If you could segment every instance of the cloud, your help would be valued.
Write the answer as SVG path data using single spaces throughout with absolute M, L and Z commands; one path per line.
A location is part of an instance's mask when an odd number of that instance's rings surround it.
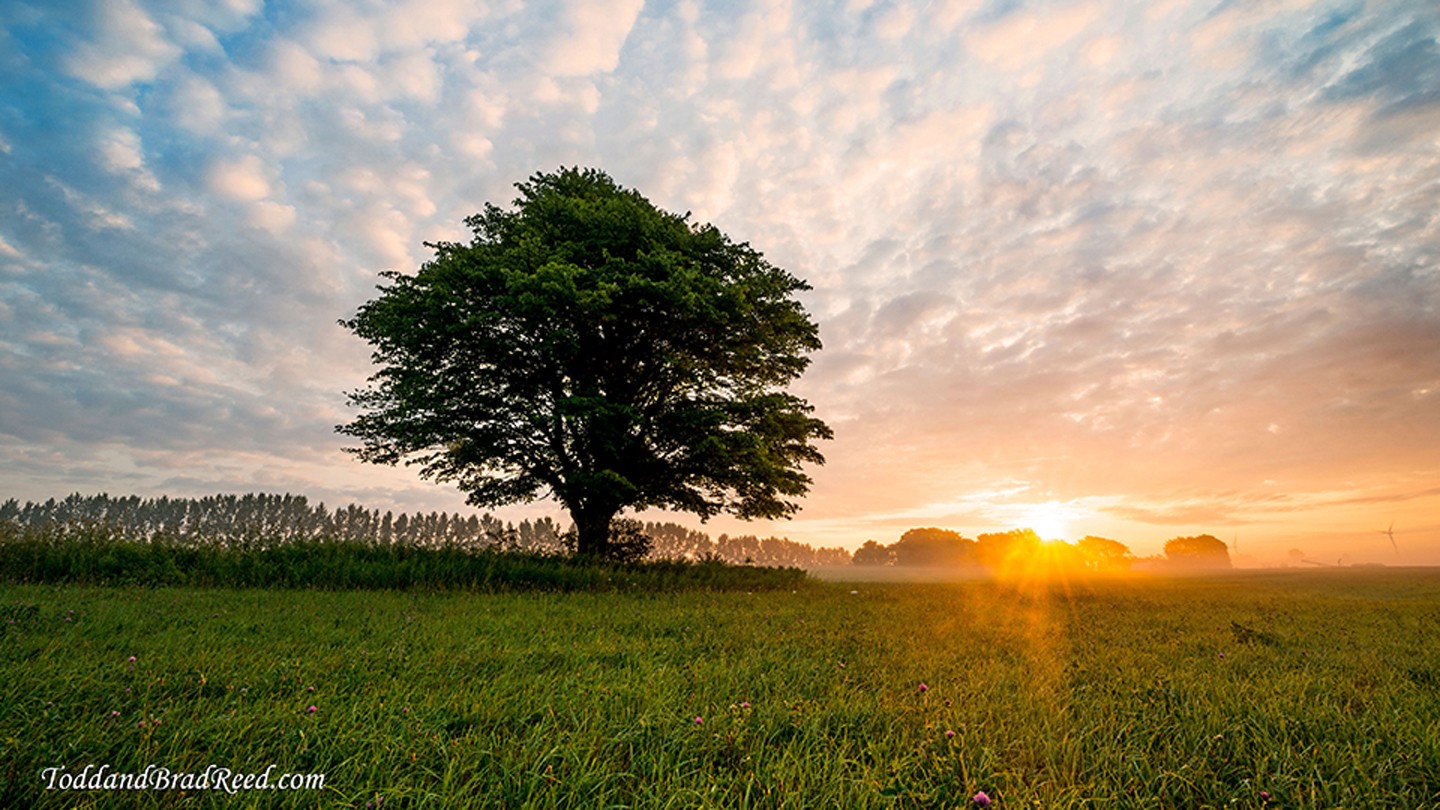
M 213 164 L 207 174 L 207 186 L 214 193 L 230 199 L 251 201 L 264 199 L 272 193 L 268 170 L 261 159 L 254 155 L 248 155 L 232 160 L 220 160 Z
M 986 503 L 1074 502 L 1133 532 L 1202 530 L 1206 524 L 1314 529 L 1318 520 L 1370 522 L 1366 510 L 1433 506 L 1434 478 L 1433 450 L 1440 435 L 1439 251 L 1440 167 L 1436 144 L 1437 22 L 1425 2 L 1394 2 L 1381 11 L 1351 4 L 1207 4 L 876 2 L 831 9 L 771 0 L 744 5 L 437 2 L 280 4 L 119 1 L 74 14 L 28 5 L 6 32 L 12 82 L 0 91 L 0 407 L 0 486 L 22 494 L 86 487 L 215 487 L 251 480 L 432 504 L 457 495 L 345 460 L 330 428 L 349 417 L 342 395 L 370 374 L 367 347 L 334 325 L 371 296 L 379 269 L 411 270 L 429 254 L 423 241 L 466 239 L 462 217 L 513 197 L 512 182 L 559 165 L 599 165 L 663 206 L 715 224 L 816 286 L 805 297 L 826 345 L 797 387 L 838 430 L 798 528 L 836 543 L 849 525 L 890 528 L 951 503 L 955 520 L 991 521 Z
M 161 69 L 178 58 L 183 50 L 170 40 L 163 28 L 131 0 L 106 0 L 92 3 L 89 10 L 88 35 L 64 61 L 67 73 L 107 90 L 119 89 L 135 83 L 153 79 Z
M 975 56 L 983 61 L 1010 72 L 1020 71 L 1033 66 L 1047 55 L 1075 39 L 1100 17 L 1099 6 L 1093 3 L 1081 2 L 1052 9 L 1011 11 L 989 25 L 980 27 L 966 38 L 966 45 Z
M 643 0 L 613 0 L 609 2 L 588 2 L 584 0 L 574 0 L 565 4 L 556 25 L 557 33 L 545 46 L 543 63 L 546 70 L 557 76 L 574 76 L 613 71 L 619 66 L 621 51 L 643 6 Z

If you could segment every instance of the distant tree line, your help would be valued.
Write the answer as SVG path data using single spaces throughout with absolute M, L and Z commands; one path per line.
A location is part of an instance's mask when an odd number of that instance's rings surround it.
M 426 547 L 458 546 L 463 548 L 558 553 L 566 549 L 572 532 L 548 517 L 514 523 L 486 514 L 466 516 L 441 512 L 398 514 L 351 505 L 331 510 L 300 495 L 262 493 L 185 498 L 91 495 L 73 494 L 63 499 L 21 503 L 13 498 L 0 503 L 0 522 L 27 532 L 41 532 L 58 537 L 99 532 L 128 539 L 236 546 L 265 546 L 315 540 Z M 636 538 L 637 559 L 705 560 L 716 559 L 731 563 L 803 568 L 850 563 L 850 552 L 840 548 L 816 548 L 783 538 L 722 534 L 713 541 L 708 534 L 671 523 L 645 523 L 626 518 L 616 531 Z
M 102 530 L 128 538 L 228 545 L 273 544 L 317 539 L 387 545 L 487 547 L 496 546 L 532 549 L 560 548 L 561 528 L 550 518 L 509 523 L 487 514 L 464 516 L 439 512 L 402 514 L 365 508 L 355 504 L 331 510 L 322 503 L 312 505 L 303 495 L 258 494 L 218 495 L 199 498 L 154 498 L 71 495 L 63 499 L 21 504 L 13 498 L 0 505 L 0 520 L 28 530 L 62 534 Z
M 768 566 L 811 568 L 822 566 L 845 565 L 851 563 L 851 553 L 843 548 L 818 548 L 784 538 L 721 534 L 713 542 L 706 533 L 672 523 L 644 523 L 643 532 L 651 541 L 649 557 L 660 559 L 697 560 L 713 557 L 734 563 Z
M 907 530 L 894 544 L 885 545 L 869 540 L 852 554 L 854 565 L 878 566 L 973 567 L 1039 573 L 1069 570 L 1084 570 L 1100 572 L 1128 570 L 1139 561 L 1125 544 L 1109 538 L 1088 535 L 1074 544 L 1063 541 L 1043 541 L 1032 529 L 980 534 L 973 540 L 951 530 L 927 527 Z M 1230 567 L 1228 547 L 1210 534 L 1193 537 L 1178 537 L 1166 542 L 1163 562 L 1174 567 Z

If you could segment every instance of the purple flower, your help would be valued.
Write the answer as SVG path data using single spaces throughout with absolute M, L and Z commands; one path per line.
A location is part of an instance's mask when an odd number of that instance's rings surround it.
M 128 662 L 131 663 L 135 663 L 137 660 L 136 656 L 133 655 L 128 658 Z
M 952 739 L 956 736 L 956 732 L 953 730 L 947 730 L 945 733 L 945 737 L 948 739 Z
M 314 713 L 317 711 L 317 707 L 315 705 L 311 705 L 306 709 L 307 713 Z
M 978 792 L 972 797 L 972 801 L 979 807 L 989 807 L 991 804 L 991 799 L 983 790 Z
M 740 708 L 747 709 L 751 708 L 751 704 L 747 701 L 743 701 L 740 705 Z
M 700 716 L 695 716 L 693 722 L 697 725 L 703 725 L 703 718 Z
M 928 685 L 923 682 L 918 684 L 918 691 L 921 693 L 927 692 L 929 688 Z
M 1272 796 L 1266 791 L 1261 791 L 1259 795 L 1263 803 L 1264 802 L 1268 802 Z

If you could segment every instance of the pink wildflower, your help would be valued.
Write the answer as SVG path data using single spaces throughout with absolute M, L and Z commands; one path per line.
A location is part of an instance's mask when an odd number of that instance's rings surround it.
M 990 797 L 983 791 L 979 791 L 972 797 L 972 801 L 981 808 L 989 807 L 992 803 Z

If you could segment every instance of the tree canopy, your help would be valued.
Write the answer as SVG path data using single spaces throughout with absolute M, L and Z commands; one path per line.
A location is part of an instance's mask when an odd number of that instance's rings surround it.
M 666 508 L 710 517 L 725 511 L 745 519 L 789 517 L 812 482 L 801 465 L 825 460 L 812 442 L 832 435 L 807 402 L 785 391 L 821 346 L 817 327 L 794 296 L 810 286 L 717 229 L 660 209 L 596 169 L 563 169 L 523 181 L 510 211 L 491 204 L 465 221 L 474 235 L 471 242 L 427 244 L 436 254 L 413 275 L 386 271 L 379 295 L 341 324 L 371 344 L 378 371 L 348 400 L 364 412 L 337 430 L 362 441 L 352 452 L 370 463 L 419 465 L 422 476 L 459 486 L 473 506 L 496 506 L 550 496 L 561 502 L 574 520 L 580 554 L 606 554 L 613 520 L 624 509 Z
M 1215 567 L 1228 568 L 1232 565 L 1227 544 L 1210 534 L 1202 534 L 1197 536 L 1185 536 L 1173 538 L 1165 543 L 1164 552 L 1167 560 L 1173 564 L 1190 567 Z

